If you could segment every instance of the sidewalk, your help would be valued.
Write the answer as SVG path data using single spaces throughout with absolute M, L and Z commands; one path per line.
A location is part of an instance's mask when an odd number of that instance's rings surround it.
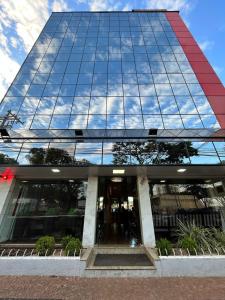
M 15 277 L 5 276 L 0 276 L 0 299 L 61 299 L 72 299 L 99 300 L 103 299 L 109 300 L 113 299 L 117 300 L 121 299 L 138 300 L 142 300 L 146 299 L 151 300 L 181 300 L 185 299 L 198 300 L 225 300 L 225 278 L 168 278 L 119 278 L 103 278 L 99 279 L 93 278 L 51 277 L 39 277 L 19 276 Z

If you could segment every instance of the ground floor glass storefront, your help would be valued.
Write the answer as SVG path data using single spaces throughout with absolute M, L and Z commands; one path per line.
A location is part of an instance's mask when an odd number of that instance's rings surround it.
M 153 216 L 156 240 L 162 237 L 167 238 L 172 241 L 176 241 L 177 237 L 177 231 L 179 227 L 179 223 L 181 222 L 185 224 L 190 223 L 200 227 L 209 227 L 222 228 L 223 224 L 223 208 L 225 201 L 225 189 L 222 181 L 207 180 L 207 182 L 199 181 L 192 181 L 183 183 L 178 180 L 170 180 L 167 184 L 166 180 L 157 181 L 151 180 L 149 181 L 150 193 Z
M 187 223 L 194 223 L 198 226 L 205 227 L 225 228 L 224 223 L 225 189 L 223 180 L 203 179 L 185 179 L 183 175 L 173 179 L 164 178 L 156 179 L 150 176 L 102 176 L 86 177 L 86 179 L 75 179 L 15 180 L 15 184 L 4 201 L 5 210 L 0 214 L 0 242 L 25 243 L 34 243 L 40 236 L 51 235 L 55 237 L 56 241 L 60 241 L 63 236 L 70 235 L 79 238 L 86 246 L 95 245 L 125 245 L 136 246 L 142 244 L 154 245 L 155 241 L 163 237 L 176 243 L 179 222 Z
M 23 242 L 31 242 L 37 240 L 40 236 L 47 235 L 53 235 L 56 240 L 60 240 L 63 236 L 70 234 L 79 238 L 82 239 L 83 226 L 85 209 L 87 180 L 77 179 L 76 180 L 64 181 L 28 181 L 18 182 L 15 187 L 14 191 L 10 198 L 7 209 L 2 221 L 2 225 L 0 229 L 0 237 L 1 241 Z

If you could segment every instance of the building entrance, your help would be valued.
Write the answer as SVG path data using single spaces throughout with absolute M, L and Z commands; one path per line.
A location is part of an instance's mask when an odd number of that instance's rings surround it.
M 126 244 L 134 247 L 141 243 L 140 225 L 138 201 L 136 183 L 136 177 L 99 177 L 99 188 L 97 204 L 97 215 L 96 238 L 96 244 Z

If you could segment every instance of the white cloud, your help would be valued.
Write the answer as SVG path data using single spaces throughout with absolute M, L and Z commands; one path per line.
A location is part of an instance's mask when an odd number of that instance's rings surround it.
M 61 0 L 54 0 L 51 6 L 52 11 L 57 12 L 65 11 L 69 11 L 69 7 L 67 3 L 65 2 L 67 1 Z
M 18 71 L 20 66 L 15 60 L 11 58 L 7 52 L 3 49 L 0 49 L 0 64 L 1 68 L 0 75 L 0 102 L 3 97 L 6 91 L 6 90 Z
M 2 21 L 5 28 L 15 29 L 16 33 L 18 36 L 20 42 L 22 42 L 26 51 L 30 49 L 45 23 L 49 15 L 48 6 L 48 0 L 40 0 L 36 1 L 30 0 L 21 0 L 19 1 L 10 0 L 6 1 L 2 1 L 1 6 L 0 17 Z
M 213 48 L 214 44 L 214 43 L 213 41 L 205 40 L 207 41 L 200 42 L 198 43 L 202 51 L 211 50 Z
M 90 11 L 107 11 L 124 10 L 122 11 L 130 10 L 132 9 L 132 5 L 129 3 L 122 3 L 121 1 L 109 0 L 78 0 L 78 3 L 85 4 L 87 4 Z
M 160 9 L 177 10 L 187 11 L 191 9 L 190 1 L 184 0 L 147 0 L 146 3 L 147 8 L 152 9 Z

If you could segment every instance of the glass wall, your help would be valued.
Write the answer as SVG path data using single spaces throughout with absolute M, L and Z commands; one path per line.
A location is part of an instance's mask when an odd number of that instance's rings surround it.
M 183 183 L 178 181 L 168 181 L 168 183 L 164 180 L 159 181 L 149 180 L 150 188 L 150 193 L 156 238 L 165 237 L 175 241 L 177 237 L 177 231 L 179 227 L 179 222 L 186 223 L 193 223 L 198 226 L 207 227 L 212 227 L 221 228 L 224 222 L 223 218 L 225 217 L 224 211 L 225 203 L 225 187 L 222 181 L 207 180 L 207 182 L 187 182 Z
M 175 129 L 187 129 L 220 128 L 215 116 L 186 56 L 164 12 L 152 13 L 117 12 L 103 13 L 73 12 L 75 13 L 53 13 L 43 30 L 17 75 L 0 106 L 0 115 L 5 115 L 9 109 L 18 116 L 23 123 L 13 123 L 13 130 L 19 130 L 32 129 L 41 135 L 41 130 L 82 129 L 146 129 L 153 128 L 174 130 Z
M 108 142 L 100 140 L 97 142 L 76 142 L 73 140 L 69 142 L 50 142 L 45 140 L 45 142 L 32 142 L 27 141 L 22 143 L 18 142 L 5 143 L 0 140 L 0 165 L 8 164 L 31 165 L 72 165 L 76 166 L 89 165 L 141 165 L 164 164 L 224 164 L 225 160 L 225 143 L 221 141 L 216 142 L 191 140 L 184 140 L 170 141 L 157 139 L 156 140 L 125 142 Z
M 53 235 L 57 241 L 64 236 L 70 234 L 81 239 L 82 240 L 83 225 L 85 209 L 87 180 L 82 179 L 76 179 L 68 181 L 48 181 L 44 182 L 38 181 L 32 181 L 17 183 L 14 192 L 13 192 L 0 228 L 0 241 L 27 242 L 33 242 L 41 236 L 46 235 Z

